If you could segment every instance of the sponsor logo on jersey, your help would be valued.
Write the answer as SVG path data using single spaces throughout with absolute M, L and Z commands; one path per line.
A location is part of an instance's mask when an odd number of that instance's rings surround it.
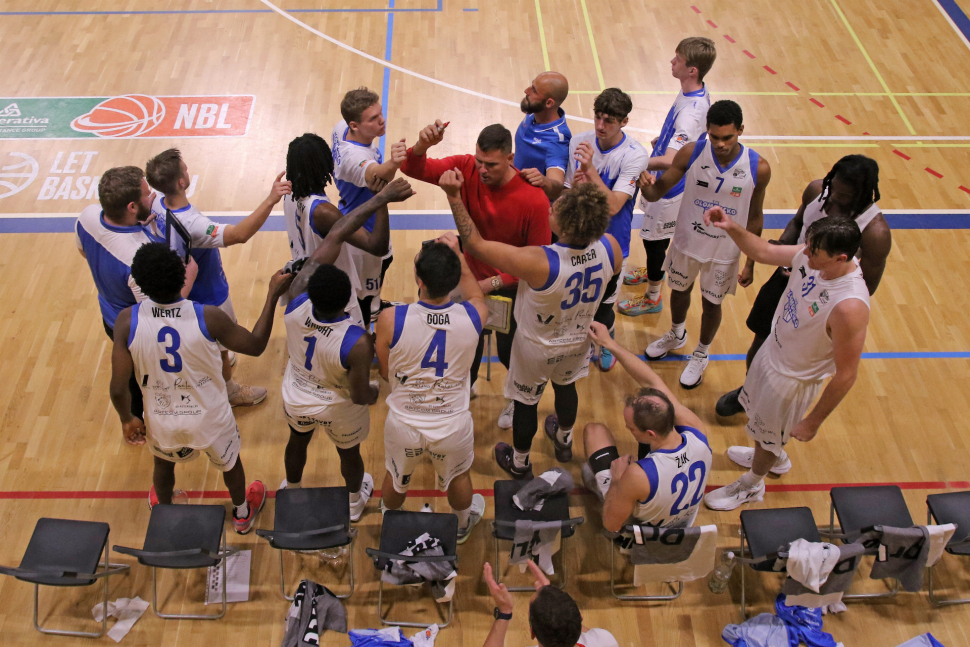
M 542 314 L 537 314 L 537 318 L 538 322 L 544 325 L 547 325 L 553 320 L 554 316 L 553 314 L 548 315 L 544 320 Z
M 815 314 L 818 313 L 819 309 L 817 302 L 813 302 L 809 307 L 808 309 L 809 311 L 810 317 L 814 317 Z
M 695 185 L 705 188 L 709 188 L 709 183 L 706 181 L 701 180 L 697 180 Z
M 189 447 L 183 447 L 176 451 L 175 453 L 178 457 L 183 459 L 189 457 L 195 450 Z
M 156 393 L 155 396 L 156 405 L 162 408 L 166 408 L 170 407 L 171 403 L 171 398 L 168 394 L 164 393 Z
M 742 192 L 742 187 L 738 187 L 736 186 L 732 188 L 731 195 L 733 197 L 740 197 Z
M 408 379 L 409 376 L 401 372 L 397 372 L 396 374 L 395 372 L 395 378 L 398 379 L 399 383 L 402 385 L 404 385 Z
M 514 385 L 517 390 L 524 393 L 531 394 L 533 391 L 533 387 L 527 385 L 521 384 L 514 380 L 513 381 Z
M 720 270 L 715 270 L 715 274 L 714 276 L 716 285 L 720 286 L 724 285 L 727 279 L 727 272 Z
M 701 168 L 703 170 L 705 170 L 711 168 L 709 165 L 702 165 Z
M 532 143 L 537 144 L 541 144 L 542 142 L 540 138 L 536 137 L 535 136 Z
M 732 174 L 735 179 L 742 179 L 746 178 L 746 172 L 742 169 L 739 168 L 734 170 L 733 174 Z
M 682 145 L 688 143 L 689 139 L 688 135 L 681 133 L 676 137 L 675 141 L 680 144 Z
M 786 303 L 784 309 L 783 320 L 792 324 L 795 329 L 797 329 L 799 325 L 799 321 L 797 317 L 797 301 L 794 296 L 793 292 L 789 289 L 786 296 Z
M 206 230 L 206 235 L 213 237 L 217 236 L 218 228 L 216 225 L 209 225 Z
M 738 215 L 736 209 L 721 205 L 718 201 L 709 201 L 698 198 L 694 200 L 694 205 L 700 207 L 705 211 L 706 211 L 716 206 L 720 206 L 727 215 L 734 216 Z
M 724 236 L 717 234 L 712 234 L 704 229 L 703 224 L 699 222 L 695 221 L 692 224 L 693 229 L 695 232 L 713 239 L 718 239 Z
M 827 289 L 820 291 L 818 297 L 820 302 L 823 306 L 828 302 L 830 297 L 829 293 Z

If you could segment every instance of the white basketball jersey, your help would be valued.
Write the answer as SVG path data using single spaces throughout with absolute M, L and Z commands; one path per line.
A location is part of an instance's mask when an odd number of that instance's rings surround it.
M 729 264 L 740 258 L 740 250 L 725 232 L 712 226 L 704 226 L 703 213 L 714 206 L 721 206 L 730 217 L 743 227 L 747 224 L 752 194 L 756 186 L 759 156 L 756 152 L 742 145 L 736 158 L 725 167 L 720 167 L 705 133 L 696 143 L 685 177 L 685 187 L 672 243 L 677 250 L 699 261 Z
M 806 244 L 806 232 L 811 224 L 827 216 L 823 209 L 824 205 L 824 201 L 821 195 L 817 199 L 805 207 L 803 214 L 803 225 L 798 238 L 797 244 L 802 245 Z M 862 232 L 881 211 L 877 204 L 873 203 L 861 214 L 854 219 Z M 861 247 L 857 256 L 861 258 Z
M 836 369 L 834 359 L 832 341 L 827 331 L 827 319 L 834 308 L 845 299 L 858 299 L 869 307 L 870 297 L 861 270 L 858 266 L 846 275 L 833 280 L 823 280 L 819 272 L 808 267 L 808 258 L 804 248 L 794 258 L 787 288 L 776 309 L 770 339 L 765 345 L 766 359 L 771 367 L 780 374 L 800 380 L 817 381 L 833 375 Z
M 676 426 L 675 430 L 682 434 L 683 442 L 679 447 L 669 450 L 655 450 L 636 463 L 645 471 L 651 486 L 651 495 L 646 501 L 638 502 L 634 509 L 633 517 L 642 524 L 666 527 L 688 527 L 692 525 L 705 492 L 706 482 L 711 470 L 712 452 L 705 435 L 698 430 L 688 426 Z
M 289 302 L 284 314 L 289 360 L 286 367 L 282 388 L 283 399 L 289 413 L 294 416 L 312 415 L 323 407 L 358 407 L 366 409 L 366 405 L 354 405 L 350 393 L 347 358 L 350 351 L 365 331 L 346 314 L 335 320 L 319 320 L 314 317 L 312 304 L 306 292 Z
M 482 324 L 477 310 L 468 302 L 436 306 L 419 302 L 414 304 L 396 306 L 394 332 L 390 348 L 388 372 L 391 392 L 387 399 L 388 406 L 402 422 L 413 427 L 432 440 L 440 439 L 448 433 L 451 419 L 469 410 L 469 373 L 474 361 Z
M 584 247 L 574 247 L 558 243 L 543 247 L 550 265 L 549 279 L 544 286 L 534 290 L 524 281 L 519 281 L 514 311 L 517 327 L 516 334 L 524 337 L 537 344 L 552 348 L 563 348 L 580 344 L 588 344 L 588 328 L 604 295 L 604 289 L 613 276 L 615 264 L 621 260 L 612 258 L 613 248 L 608 239 L 604 236 Z
M 203 449 L 211 445 L 213 439 L 236 427 L 222 373 L 222 359 L 218 344 L 207 331 L 202 305 L 183 299 L 171 304 L 159 304 L 148 299 L 133 307 L 128 344 L 134 365 L 135 376 L 144 394 L 145 423 L 163 451 L 185 448 Z

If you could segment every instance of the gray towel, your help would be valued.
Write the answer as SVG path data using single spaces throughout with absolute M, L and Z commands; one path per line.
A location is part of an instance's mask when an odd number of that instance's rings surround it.
M 570 474 L 561 468 L 556 467 L 545 472 L 530 481 L 512 497 L 514 505 L 524 511 L 540 511 L 546 499 L 554 495 L 568 494 L 574 487 L 574 482 Z
M 510 564 L 522 564 L 531 559 L 536 561 L 539 566 L 546 574 L 550 575 L 554 573 L 552 558 L 557 539 L 561 531 L 562 521 L 542 522 L 523 520 L 516 520 L 515 525 L 515 532 L 510 557 Z
M 413 562 L 409 563 L 403 560 L 387 560 L 381 580 L 393 584 L 416 584 L 429 581 L 436 601 L 449 601 L 454 590 L 453 581 L 457 574 L 454 563 L 449 561 Z M 400 554 L 404 556 L 417 556 L 432 557 L 445 555 L 440 540 L 424 532 L 422 535 L 412 540 Z
M 302 580 L 297 590 L 287 616 L 287 621 L 282 647 L 308 647 L 319 645 L 321 634 L 326 630 L 347 633 L 346 611 L 341 602 L 326 588 L 313 581 Z
M 645 525 L 640 525 L 640 539 L 633 532 L 634 540 L 630 547 L 630 559 L 634 565 L 651 564 L 673 564 L 682 562 L 690 558 L 701 535 L 701 527 L 675 528 L 656 527 Z
M 865 548 L 860 544 L 853 543 L 837 546 L 839 553 L 839 560 L 835 565 L 824 583 L 820 586 L 818 594 L 789 576 L 784 582 L 781 592 L 787 596 L 795 596 L 816 595 L 822 597 L 847 591 L 851 585 L 861 557 L 865 552 Z M 810 606 L 800 602 L 800 606 Z
M 877 559 L 872 568 L 871 579 L 883 579 L 896 578 L 907 592 L 918 592 L 922 587 L 929 550 L 929 533 L 925 526 L 915 526 L 911 528 L 898 528 L 887 526 L 877 526 L 876 529 L 881 531 L 877 553 Z

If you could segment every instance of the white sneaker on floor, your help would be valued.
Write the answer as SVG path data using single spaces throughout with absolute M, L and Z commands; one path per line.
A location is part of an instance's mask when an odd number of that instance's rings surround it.
M 673 330 L 669 330 L 662 337 L 648 345 L 645 351 L 645 354 L 648 360 L 658 360 L 663 358 L 667 355 L 669 351 L 681 348 L 686 344 L 686 332 L 685 330 L 683 336 L 678 338 Z
M 746 503 L 758 502 L 762 501 L 765 493 L 765 485 L 763 480 L 755 487 L 747 489 L 742 486 L 741 478 L 727 486 L 719 488 L 705 495 L 704 501 L 708 508 L 715 510 L 728 511 L 735 509 Z
M 513 424 L 514 402 L 515 401 L 509 400 L 506 406 L 498 418 L 497 424 L 499 428 L 507 430 L 512 428 Z
M 680 378 L 680 383 L 683 388 L 688 389 L 693 389 L 700 385 L 703 379 L 703 374 L 709 362 L 708 355 L 695 351 L 692 355 Z
M 754 448 L 741 446 L 732 446 L 727 451 L 727 457 L 740 466 L 750 469 L 753 463 L 753 459 L 755 451 Z M 782 475 L 790 471 L 792 465 L 789 456 L 783 451 L 781 456 L 770 470 L 771 474 Z
M 362 483 L 357 503 L 351 502 L 350 507 L 350 518 L 352 522 L 356 522 L 361 518 L 367 502 L 373 493 L 374 489 L 374 481 L 372 475 L 365 473 Z
M 458 529 L 457 544 L 463 544 L 469 537 L 473 529 L 483 516 L 485 508 L 485 500 L 482 494 L 474 494 L 472 502 L 468 525 L 467 527 Z
M 261 387 L 257 387 L 236 383 L 237 389 L 228 392 L 228 397 L 231 407 L 244 406 L 253 406 L 262 402 L 267 396 L 267 390 Z

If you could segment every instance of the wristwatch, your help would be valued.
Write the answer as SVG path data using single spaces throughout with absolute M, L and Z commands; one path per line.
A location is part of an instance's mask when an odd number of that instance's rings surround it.
M 497 290 L 502 288 L 503 284 L 501 278 L 498 276 L 493 276 L 491 279 L 491 283 L 493 290 Z
M 495 607 L 493 611 L 493 617 L 497 620 L 503 620 L 510 621 L 512 618 L 512 612 L 506 614 L 501 612 L 498 607 Z

